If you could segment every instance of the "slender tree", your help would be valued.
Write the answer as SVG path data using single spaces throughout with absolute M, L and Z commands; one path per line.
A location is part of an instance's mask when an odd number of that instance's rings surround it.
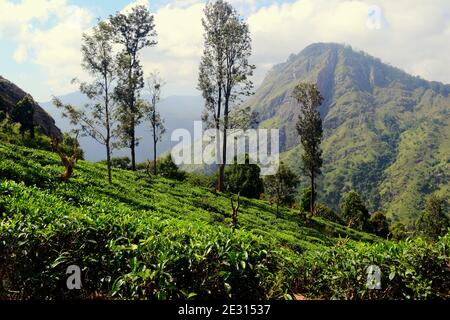
M 389 233 L 389 225 L 388 221 L 386 217 L 382 212 L 378 211 L 372 214 L 370 218 L 370 221 L 372 232 L 381 237 L 386 238 L 388 237 Z
M 110 22 L 113 27 L 115 38 L 115 42 L 123 46 L 123 50 L 118 56 L 118 83 L 115 93 L 120 106 L 119 113 L 120 126 L 118 131 L 121 139 L 121 146 L 129 147 L 131 151 L 132 170 L 136 171 L 136 148 L 138 144 L 138 140 L 136 137 L 136 127 L 141 121 L 143 117 L 143 112 L 140 108 L 139 99 L 140 93 L 144 86 L 143 73 L 139 55 L 140 51 L 145 48 L 156 45 L 156 34 L 153 15 L 149 11 L 146 6 L 134 6 L 128 14 L 120 13 L 110 17 Z
M 204 52 L 200 64 L 199 81 L 198 88 L 202 91 L 205 102 L 205 109 L 203 120 L 210 125 L 215 127 L 219 133 L 222 128 L 223 142 L 217 134 L 217 156 L 221 163 L 219 167 L 219 176 L 217 188 L 220 192 L 224 190 L 224 183 L 227 143 L 227 130 L 231 127 L 230 114 L 232 105 L 239 101 L 240 97 L 250 95 L 253 85 L 249 78 L 253 73 L 255 67 L 247 61 L 251 55 L 251 39 L 248 26 L 228 2 L 220 0 L 207 3 L 204 13 L 203 26 L 205 30 L 204 39 Z M 222 154 L 219 153 L 222 146 Z
M 164 120 L 161 116 L 157 109 L 157 105 L 160 101 L 161 97 L 161 91 L 163 84 L 163 80 L 159 76 L 157 72 L 151 74 L 147 81 L 147 88 L 150 95 L 150 102 L 145 104 L 145 114 L 147 119 L 150 123 L 152 131 L 153 143 L 153 171 L 154 175 L 157 175 L 157 167 L 156 162 L 157 154 L 157 143 L 161 141 L 162 137 L 166 130 L 164 124 Z
M 324 99 L 318 90 L 316 85 L 307 83 L 299 83 L 294 90 L 293 95 L 300 107 L 300 112 L 299 119 L 297 123 L 297 130 L 299 134 L 303 148 L 302 159 L 304 172 L 307 174 L 310 180 L 311 193 L 310 210 L 310 214 L 313 215 L 315 210 L 316 188 L 316 176 L 321 174 L 321 168 L 323 163 L 322 156 L 322 151 L 320 147 L 323 134 L 322 121 L 318 109 L 321 105 Z
M 65 105 L 55 98 L 53 103 L 58 107 L 63 108 L 65 116 L 69 117 L 72 124 L 77 125 L 84 136 L 89 136 L 106 147 L 106 161 L 109 183 L 112 183 L 111 156 L 112 156 L 113 142 L 114 115 L 116 104 L 112 98 L 116 73 L 115 71 L 116 67 L 113 53 L 112 42 L 113 30 L 110 24 L 106 22 L 99 22 L 89 34 L 83 34 L 83 42 L 81 51 L 83 59 L 82 65 L 83 69 L 87 71 L 93 79 L 90 83 L 80 82 L 80 91 L 86 95 L 93 103 L 85 105 L 84 110 L 79 110 L 70 105 Z M 75 78 L 73 82 L 79 82 Z
M 18 102 L 13 112 L 13 121 L 20 124 L 20 131 L 23 136 L 27 130 L 28 131 L 32 140 L 35 136 L 34 119 L 34 101 L 31 96 L 27 95 L 23 99 Z

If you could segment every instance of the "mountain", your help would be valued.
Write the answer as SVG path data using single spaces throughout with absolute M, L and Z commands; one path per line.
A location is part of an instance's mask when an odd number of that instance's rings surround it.
M 204 103 L 200 96 L 170 96 L 161 100 L 158 106 L 158 110 L 165 121 L 166 132 L 163 137 L 163 139 L 158 145 L 157 155 L 167 152 L 178 142 L 171 142 L 171 135 L 174 130 L 180 128 L 187 129 L 193 137 L 194 121 L 201 121 L 201 114 Z M 137 149 L 137 161 L 145 161 L 153 157 L 152 138 L 150 128 L 150 124 L 145 120 L 137 129 L 137 136 L 142 138 Z M 85 159 L 92 161 L 99 161 L 105 159 L 104 147 L 91 138 L 87 137 L 82 137 L 79 142 L 85 153 Z M 59 127 L 65 132 L 71 131 L 72 127 L 68 119 L 61 116 L 61 111 L 55 108 L 51 102 L 44 102 L 40 104 L 54 117 Z M 72 93 L 59 98 L 65 103 L 82 106 L 90 101 L 82 93 Z M 129 149 L 114 150 L 114 156 L 129 156 Z
M 410 75 L 363 52 L 358 52 L 347 46 L 330 43 L 317 43 L 309 46 L 296 55 L 291 55 L 286 62 L 275 66 L 267 75 L 257 92 L 246 103 L 260 114 L 260 128 L 280 128 L 282 159 L 300 172 L 300 152 L 299 139 L 295 127 L 300 110 L 290 95 L 294 87 L 299 81 L 316 83 L 325 100 L 320 110 L 324 126 L 324 140 L 322 146 L 324 153 L 323 175 L 319 180 L 319 199 L 337 210 L 342 194 L 352 188 L 362 194 L 372 211 L 383 209 L 391 220 L 411 223 L 422 209 L 425 196 L 435 191 L 449 195 L 450 135 L 450 85 L 429 81 Z
M 4 107 L 4 110 L 12 110 L 20 100 L 21 100 L 28 94 L 17 86 L 11 82 L 4 78 L 0 76 L 0 101 L 2 101 L 0 108 L 0 112 Z M 34 121 L 40 128 L 45 135 L 52 137 L 54 136 L 59 137 L 61 136 L 61 131 L 56 125 L 54 120 L 39 104 L 35 103 L 34 106 Z

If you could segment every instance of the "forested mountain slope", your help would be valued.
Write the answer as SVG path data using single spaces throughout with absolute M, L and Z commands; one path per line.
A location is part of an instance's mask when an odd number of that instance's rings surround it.
M 300 172 L 300 153 L 299 140 L 295 126 L 300 110 L 291 97 L 292 90 L 299 81 L 316 83 L 325 99 L 320 111 L 324 122 L 324 139 L 323 143 L 324 159 L 323 175 L 319 181 L 319 199 L 336 209 L 344 192 L 354 189 L 363 195 L 371 210 L 385 210 L 391 219 L 411 223 L 423 207 L 425 196 L 436 191 L 444 195 L 450 193 L 449 182 L 450 156 L 450 85 L 427 81 L 410 75 L 362 52 L 356 52 L 350 47 L 337 44 L 318 43 L 310 46 L 297 55 L 291 55 L 287 62 L 275 66 L 268 74 L 261 86 L 247 104 L 259 113 L 261 128 L 281 128 L 282 159 Z

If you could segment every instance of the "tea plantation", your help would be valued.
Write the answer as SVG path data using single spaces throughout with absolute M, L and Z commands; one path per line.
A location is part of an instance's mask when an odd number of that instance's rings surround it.
M 72 179 L 67 183 L 60 183 L 58 177 L 63 169 L 57 154 L 0 142 L 0 299 L 217 299 L 291 299 L 299 294 L 309 299 L 409 299 L 450 298 L 450 233 L 433 244 L 420 239 L 391 242 L 318 218 L 306 222 L 295 210 L 283 209 L 281 218 L 276 219 L 274 207 L 263 201 L 243 199 L 239 215 L 239 228 L 232 231 L 230 200 L 227 196 L 183 182 L 151 177 L 146 174 L 114 169 L 113 185 L 107 184 L 106 167 L 79 160 Z M 81 266 L 82 274 L 82 289 L 69 291 L 66 286 L 66 268 L 71 265 Z M 371 265 L 380 266 L 382 273 L 381 290 L 368 290 L 366 268 Z

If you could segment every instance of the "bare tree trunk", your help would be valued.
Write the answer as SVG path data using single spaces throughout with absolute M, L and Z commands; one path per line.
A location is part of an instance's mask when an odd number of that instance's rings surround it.
M 131 118 L 132 116 L 130 128 L 131 147 L 131 159 L 132 171 L 136 171 L 136 167 L 135 150 L 136 146 L 135 129 L 135 93 L 132 86 L 132 77 L 133 67 L 135 64 L 136 59 L 136 55 L 134 54 L 131 58 L 131 62 L 129 70 L 128 78 L 129 82 L 129 88 L 130 108 Z
M 222 164 L 220 165 L 219 172 L 219 191 L 222 192 L 224 191 L 225 171 L 225 167 L 227 162 L 227 130 L 229 118 L 229 101 L 228 103 L 229 98 L 225 97 L 225 101 L 224 120 L 223 137 Z
M 221 114 L 222 92 L 222 86 L 219 82 L 218 106 L 217 110 L 216 123 L 216 151 L 218 154 L 216 155 L 216 159 L 222 159 L 220 152 L 221 141 L 220 140 L 220 120 Z M 219 176 L 216 188 L 217 191 L 222 192 L 223 190 L 223 179 L 224 173 L 221 172 L 223 169 L 221 165 L 219 167 Z
M 277 199 L 276 208 L 276 217 L 279 218 L 279 202 Z
M 153 154 L 154 166 L 153 170 L 155 177 L 157 174 L 157 153 L 156 155 L 157 149 L 157 143 L 156 132 L 156 128 L 157 127 L 153 126 L 153 139 L 154 141 L 153 148 L 154 156 Z
M 310 205 L 310 211 L 312 217 L 314 215 L 315 201 L 315 179 L 314 174 L 315 173 L 311 172 L 311 188 Z
M 231 196 L 232 215 L 232 224 L 233 230 L 237 228 L 238 224 L 238 216 L 240 205 L 240 193 L 238 193 L 237 198 L 237 206 L 234 205 L 233 194 Z
M 105 74 L 104 78 L 105 84 L 105 103 L 106 125 L 106 146 L 107 158 L 107 162 L 108 180 L 109 184 L 112 184 L 112 179 L 111 158 L 111 131 L 110 124 L 109 103 L 109 96 L 108 85 L 108 81 L 106 77 L 106 71 Z
M 132 126 L 130 130 L 131 134 L 131 146 L 130 144 L 131 152 L 131 159 L 132 171 L 136 171 L 136 164 L 135 151 L 136 145 L 135 134 L 134 119 L 132 122 Z
M 107 149 L 107 165 L 108 177 L 108 181 L 111 185 L 112 183 L 112 177 L 111 160 L 111 154 L 109 138 L 107 140 L 106 151 Z

